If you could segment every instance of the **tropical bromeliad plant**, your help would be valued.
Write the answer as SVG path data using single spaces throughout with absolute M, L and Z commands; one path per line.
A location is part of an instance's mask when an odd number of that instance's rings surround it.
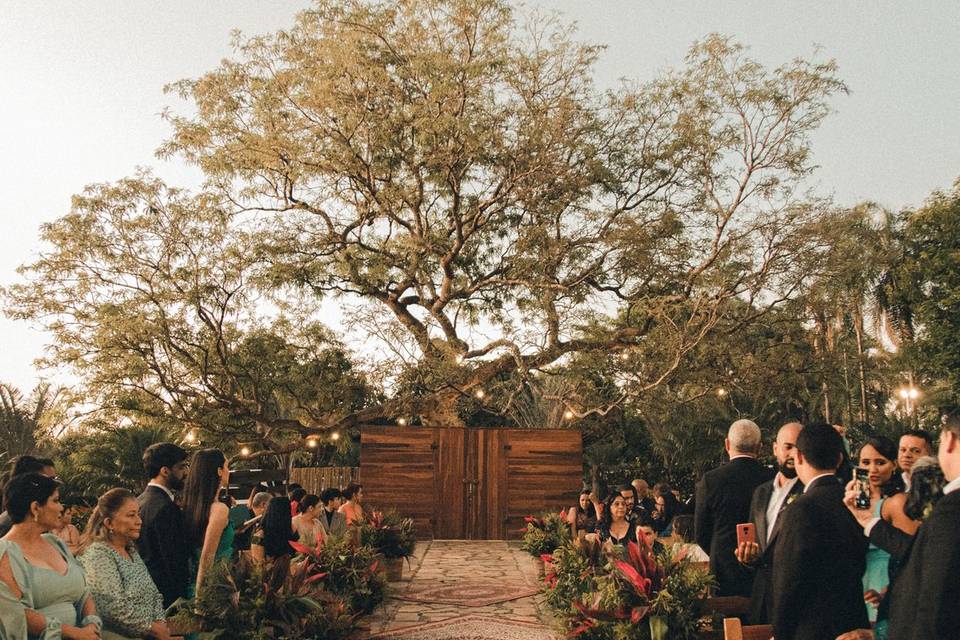
M 521 548 L 539 559 L 543 554 L 551 554 L 562 544 L 571 539 L 570 528 L 565 519 L 565 515 L 562 511 L 558 513 L 547 512 L 538 517 L 532 516 L 525 517 L 526 527 L 524 531 Z
M 700 628 L 702 602 L 714 579 L 683 559 L 675 559 L 667 552 L 657 555 L 649 547 L 632 542 L 625 548 L 588 539 L 563 545 L 549 558 L 553 570 L 545 577 L 547 601 L 563 622 L 568 636 L 586 640 L 688 640 L 695 638 Z
M 321 638 L 336 640 L 349 637 L 355 630 L 357 617 L 342 598 L 323 589 L 321 582 L 327 575 L 317 563 L 295 564 L 281 584 L 272 584 L 263 568 L 243 557 L 235 562 L 219 562 L 212 567 L 208 578 L 193 601 L 180 600 L 173 621 L 177 628 L 196 632 L 198 640 L 295 640 Z
M 416 542 L 414 523 L 411 518 L 402 518 L 396 510 L 380 511 L 373 510 L 367 518 L 359 526 L 361 545 L 372 547 L 386 559 L 407 558 L 413 555 Z

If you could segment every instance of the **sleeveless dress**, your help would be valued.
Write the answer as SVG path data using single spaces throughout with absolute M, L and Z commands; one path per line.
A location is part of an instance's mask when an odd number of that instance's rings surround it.
M 636 528 L 633 522 L 629 522 L 627 530 L 623 536 L 618 538 L 612 533 L 607 525 L 602 525 L 600 529 L 600 537 L 601 541 L 606 541 L 608 540 L 613 544 L 625 547 L 629 541 L 637 542 L 637 537 Z
M 214 564 L 221 561 L 230 561 L 233 554 L 233 546 L 235 535 L 234 525 L 229 520 L 221 535 L 215 554 L 213 561 Z M 191 559 L 190 566 L 190 583 L 187 594 L 190 599 L 196 596 L 196 584 L 202 547 L 199 547 L 194 549 Z
M 61 640 L 61 624 L 77 626 L 82 618 L 82 608 L 89 594 L 82 568 L 69 551 L 64 542 L 49 532 L 42 537 L 54 546 L 67 563 L 67 570 L 64 576 L 48 568 L 34 566 L 24 557 L 20 548 L 15 542 L 0 540 L 0 557 L 7 556 L 15 580 L 22 594 L 20 598 L 16 598 L 4 582 L 0 582 L 0 640 Z M 46 616 L 47 628 L 38 635 L 28 635 L 24 610 L 31 609 Z
M 890 554 L 870 543 L 866 558 L 866 569 L 863 578 L 863 587 L 865 592 L 871 589 L 881 593 L 890 583 L 889 570 Z M 870 623 L 876 622 L 878 609 L 876 606 L 868 604 L 867 609 Z M 882 504 L 886 499 L 881 499 L 877 503 L 873 513 L 874 517 L 881 517 Z

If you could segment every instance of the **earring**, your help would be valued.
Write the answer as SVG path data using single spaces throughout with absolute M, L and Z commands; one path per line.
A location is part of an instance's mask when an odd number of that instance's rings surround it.
M 38 522 L 39 518 L 37 513 L 35 513 L 34 512 L 33 517 L 35 523 Z

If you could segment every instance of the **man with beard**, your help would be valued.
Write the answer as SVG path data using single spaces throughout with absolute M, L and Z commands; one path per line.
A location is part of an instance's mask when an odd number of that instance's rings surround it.
M 772 601 L 772 564 L 774 547 L 779 529 L 780 515 L 789 503 L 803 492 L 804 485 L 797 477 L 794 454 L 798 435 L 803 427 L 799 422 L 789 422 L 780 428 L 773 446 L 778 472 L 773 479 L 758 486 L 753 495 L 750 510 L 751 518 L 757 534 L 757 543 L 741 543 L 736 551 L 739 562 L 756 569 L 751 596 L 750 620 L 754 624 L 766 624 L 770 620 Z
M 152 445 L 144 451 L 143 464 L 150 481 L 142 494 L 137 498 L 142 522 L 141 533 L 138 543 L 139 552 L 155 584 L 163 597 L 163 607 L 168 607 L 179 598 L 186 596 L 189 579 L 189 552 L 181 509 L 176 503 L 173 492 L 182 489 L 188 468 L 187 453 L 177 445 L 165 442 Z

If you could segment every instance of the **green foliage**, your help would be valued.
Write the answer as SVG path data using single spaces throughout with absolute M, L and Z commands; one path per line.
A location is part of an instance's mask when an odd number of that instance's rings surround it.
M 668 639 L 691 640 L 697 637 L 700 625 L 701 602 L 714 582 L 711 576 L 694 567 L 685 559 L 676 561 L 669 552 L 655 556 L 648 548 L 632 545 L 627 549 L 609 544 L 601 545 L 595 540 L 580 540 L 567 543 L 554 554 L 553 571 L 547 577 L 546 600 L 560 618 L 568 636 L 596 640 L 647 640 L 658 636 L 654 631 L 665 626 Z
M 570 525 L 564 521 L 564 513 L 545 512 L 539 517 L 529 516 L 525 517 L 526 524 L 526 530 L 523 535 L 521 548 L 535 557 L 539 558 L 543 554 L 549 554 L 566 541 L 570 539 L 571 533 Z
M 351 610 L 361 613 L 369 613 L 382 602 L 385 596 L 386 580 L 377 569 L 382 561 L 378 556 L 377 550 L 366 545 L 354 546 L 348 534 L 340 537 L 330 536 L 324 539 L 324 543 L 316 550 L 316 558 L 326 575 L 320 582 L 325 590 L 349 603 Z
M 414 523 L 411 518 L 404 518 L 394 509 L 382 512 L 372 509 L 369 516 L 360 524 L 359 531 L 361 545 L 371 547 L 387 559 L 408 558 L 413 554 L 416 542 Z
M 316 573 L 294 569 L 281 586 L 269 586 L 268 578 L 260 567 L 244 558 L 232 563 L 218 562 L 212 567 L 203 587 L 193 601 L 182 601 L 174 620 L 179 626 L 198 631 L 199 640 L 308 640 L 320 638 L 335 640 L 350 636 L 355 629 L 356 619 L 343 600 L 326 592 L 309 579 Z
M 64 389 L 54 387 L 48 384 L 40 384 L 26 398 L 18 388 L 0 382 L 0 466 L 18 456 L 31 454 L 36 455 L 49 448 L 53 440 L 69 424 L 68 407 L 69 398 Z

